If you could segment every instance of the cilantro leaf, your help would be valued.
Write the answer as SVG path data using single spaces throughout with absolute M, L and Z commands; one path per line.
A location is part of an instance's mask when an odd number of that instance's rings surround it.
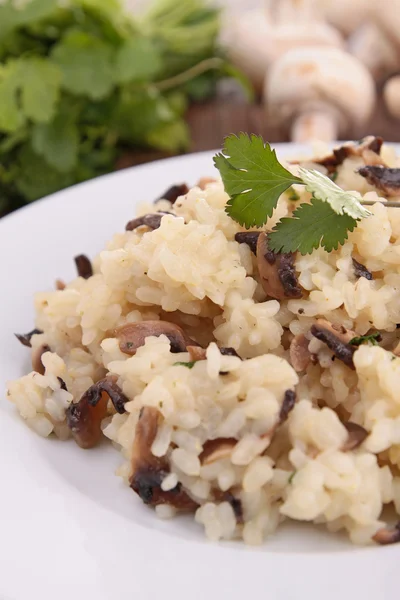
M 154 147 L 166 152 L 178 152 L 188 148 L 190 141 L 189 129 L 185 121 L 180 119 L 173 122 L 162 124 L 155 128 L 146 135 L 146 140 L 151 147 Z
M 378 332 L 371 334 L 352 338 L 349 343 L 355 346 L 359 346 L 366 343 L 370 343 L 373 345 L 378 345 L 378 344 L 382 339 L 382 335 Z
M 132 81 L 151 79 L 157 75 L 162 66 L 161 54 L 154 44 L 150 40 L 143 37 L 135 37 L 125 42 L 118 51 L 116 56 L 115 75 L 115 80 L 119 83 L 124 83 Z
M 247 228 L 256 226 L 260 227 L 266 222 L 267 218 L 271 216 L 281 194 L 295 183 L 302 183 L 301 179 L 293 175 L 278 162 L 275 151 L 258 136 L 241 133 L 239 136 L 233 135 L 226 138 L 223 151 L 214 157 L 214 163 L 221 175 L 225 188 L 230 197 L 226 209 L 227 213 L 236 221 Z
M 292 217 L 286 217 L 280 220 L 269 235 L 269 246 L 272 251 L 285 253 L 298 251 L 304 255 L 310 253 L 321 245 L 328 252 L 338 248 L 348 238 L 348 231 L 353 231 L 357 224 L 356 220 L 346 214 L 338 215 L 328 203 L 314 198 L 310 204 L 303 203 L 294 211 Z
M 66 34 L 60 43 L 55 46 L 52 52 L 52 59 L 62 72 L 62 84 L 65 89 L 75 94 L 83 95 L 96 100 L 103 98 L 110 93 L 114 85 L 114 68 L 113 64 L 114 54 L 112 46 L 92 35 L 78 29 L 75 29 Z
M 51 166 L 55 167 L 58 171 L 65 172 L 71 170 L 76 164 L 78 152 L 79 140 L 79 133 L 76 124 L 71 121 L 67 114 L 60 112 L 53 121 L 47 124 L 39 124 L 34 127 L 32 134 L 32 147 L 37 154 L 42 155 Z
M 349 192 L 345 191 L 334 183 L 331 179 L 316 170 L 301 168 L 299 170 L 303 182 L 306 186 L 306 189 L 316 198 L 328 203 L 338 215 L 346 214 L 357 220 L 371 215 L 371 212 L 362 206 L 359 201 L 360 194 L 356 192 Z
M 0 68 L 0 130 L 13 133 L 29 119 L 38 122 L 45 122 L 51 119 L 54 113 L 59 95 L 60 74 L 56 66 L 41 58 L 22 58 L 18 60 L 11 60 L 4 66 Z

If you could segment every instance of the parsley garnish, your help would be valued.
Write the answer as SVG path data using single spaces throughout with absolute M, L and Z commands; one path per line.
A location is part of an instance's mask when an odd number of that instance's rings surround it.
M 226 190 L 230 197 L 225 211 L 236 221 L 247 228 L 256 226 L 261 227 L 272 214 L 280 196 L 284 192 L 294 183 L 301 184 L 302 180 L 290 173 L 278 162 L 275 151 L 258 136 L 241 133 L 238 137 L 234 134 L 226 138 L 223 152 L 218 154 L 214 158 L 215 165 L 220 172 Z
M 191 361 L 189 362 L 177 362 L 173 363 L 173 366 L 184 366 L 190 369 L 192 369 L 196 362 L 197 361 Z
M 288 484 L 291 484 L 295 475 L 296 475 L 297 471 L 298 470 L 294 470 L 291 474 L 288 480 Z
M 369 335 L 361 336 L 352 338 L 349 343 L 355 346 L 359 346 L 366 343 L 370 343 L 373 345 L 378 345 L 378 342 L 382 340 L 381 334 L 378 332 Z
M 313 197 L 310 204 L 303 203 L 294 212 L 292 216 L 281 219 L 269 235 L 269 247 L 273 252 L 293 252 L 298 251 L 302 254 L 308 254 L 321 245 L 329 252 L 345 242 L 349 231 L 353 231 L 360 219 L 372 214 L 360 204 L 358 193 L 344 191 L 330 179 L 318 171 L 299 168 L 300 177 L 294 176 L 279 163 L 274 150 L 258 136 L 241 133 L 239 136 L 233 135 L 226 138 L 223 151 L 214 157 L 214 162 L 221 175 L 226 190 L 230 197 L 226 210 L 233 219 L 247 228 L 264 225 L 277 205 L 280 195 L 294 184 L 304 184 Z

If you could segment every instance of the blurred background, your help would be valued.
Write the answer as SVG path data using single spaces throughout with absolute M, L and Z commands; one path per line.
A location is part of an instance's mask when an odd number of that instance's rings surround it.
M 226 134 L 243 131 L 261 134 L 268 142 L 358 139 L 368 134 L 380 135 L 390 142 L 400 140 L 400 0 L 214 0 L 52 0 L 0 0 L 0 216 L 56 191 L 107 172 L 177 154 L 219 148 Z

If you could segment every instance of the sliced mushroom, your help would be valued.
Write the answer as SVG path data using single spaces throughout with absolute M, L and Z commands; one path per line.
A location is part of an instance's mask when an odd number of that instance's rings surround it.
M 279 420 L 278 425 L 283 424 L 287 420 L 290 413 L 293 409 L 295 405 L 296 401 L 296 393 L 292 390 L 286 390 L 284 396 L 283 402 L 280 411 L 279 416 Z
M 78 276 L 83 277 L 81 278 L 88 279 L 93 275 L 93 271 L 91 262 L 87 256 L 82 254 L 75 257 L 74 260 L 77 268 Z
M 31 331 L 25 334 L 14 334 L 15 336 L 21 344 L 27 347 L 31 347 L 31 339 L 33 335 L 38 335 L 43 333 L 43 331 L 35 328 Z
M 239 232 L 235 234 L 235 239 L 239 244 L 246 243 L 255 256 L 257 252 L 257 243 L 261 232 L 257 231 L 246 231 L 244 232 Z
M 290 344 L 289 353 L 291 363 L 296 372 L 302 372 L 307 368 L 311 361 L 311 354 L 308 348 L 310 343 L 304 334 L 299 334 L 294 337 Z
M 128 222 L 125 228 L 127 232 L 128 231 L 132 231 L 142 226 L 145 226 L 152 230 L 158 229 L 160 227 L 162 218 L 167 214 L 172 215 L 172 213 L 164 211 L 161 211 L 156 213 L 150 213 L 134 219 Z
M 201 177 L 197 183 L 197 186 L 201 188 L 200 189 L 204 190 L 209 184 L 214 183 L 217 181 L 215 178 L 211 177 Z
M 165 491 L 161 488 L 162 482 L 169 473 L 169 467 L 165 458 L 156 457 L 151 453 L 151 448 L 157 433 L 160 414 L 158 410 L 153 407 L 143 407 L 136 427 L 132 453 L 131 466 L 130 486 L 137 493 L 144 503 L 154 506 L 161 504 L 167 504 L 181 510 L 196 510 L 197 504 L 182 488 L 180 482 L 173 490 Z
M 373 280 L 373 276 L 371 272 L 363 265 L 353 258 L 352 261 L 354 269 L 355 276 L 358 278 L 364 277 L 368 280 Z
M 348 343 L 356 336 L 355 332 L 348 330 L 342 326 L 333 324 L 323 319 L 319 319 L 311 328 L 311 334 L 319 340 L 326 344 L 336 357 L 349 367 L 354 369 L 353 356 L 356 348 Z
M 241 359 L 242 360 L 241 358 L 235 349 L 231 347 L 220 347 L 219 350 L 222 355 L 227 356 L 233 356 Z
M 171 352 L 174 353 L 185 352 L 188 346 L 200 346 L 197 342 L 193 340 L 176 324 L 159 320 L 161 321 L 146 321 L 126 324 L 114 330 L 115 337 L 118 339 L 121 352 L 131 355 L 134 355 L 139 347 L 143 346 L 147 337 L 164 335 L 170 340 Z
M 190 357 L 191 361 L 198 361 L 205 360 L 206 358 L 206 349 L 203 348 L 198 346 L 187 346 L 186 350 L 189 352 Z
M 32 355 L 32 370 L 42 375 L 44 375 L 45 371 L 45 368 L 42 362 L 42 358 L 43 354 L 50 351 L 50 347 L 46 344 L 44 344 L 35 349 L 35 350 Z
M 93 385 L 84 393 L 79 402 L 71 404 L 66 411 L 67 423 L 75 440 L 81 448 L 87 449 L 96 445 L 101 440 L 101 422 L 107 415 L 107 409 L 108 399 L 111 400 L 117 412 L 121 414 L 125 412 L 125 403 L 129 401 L 113 378 L 106 377 Z
M 167 189 L 155 202 L 163 199 L 170 201 L 173 205 L 179 197 L 187 194 L 189 190 L 188 186 L 184 183 L 180 184 L 174 185 Z
M 268 248 L 268 235 L 263 231 L 258 237 L 257 246 L 257 260 L 258 268 L 261 279 L 261 283 L 266 294 L 271 297 L 280 300 L 287 298 L 302 298 L 302 291 L 299 285 L 294 266 L 296 253 L 275 253 Z
M 211 464 L 219 460 L 230 457 L 233 450 L 237 443 L 237 440 L 233 438 L 217 438 L 219 439 L 209 440 L 203 445 L 203 450 L 199 457 L 200 461 L 203 466 Z
M 349 421 L 350 422 L 343 423 L 347 430 L 349 435 L 347 440 L 341 449 L 344 452 L 353 450 L 359 447 L 364 441 L 368 436 L 368 431 L 363 427 L 353 422 Z
M 65 390 L 63 391 L 68 391 L 65 381 L 60 377 L 57 377 L 58 380 L 60 384 L 60 389 Z
M 396 543 L 400 542 L 400 522 L 395 525 L 396 526 L 392 529 L 386 527 L 380 528 L 377 532 L 372 538 L 374 541 L 381 545 L 387 545 Z
M 66 285 L 64 281 L 60 279 L 57 279 L 55 282 L 55 287 L 57 291 L 63 291 L 66 287 Z
M 327 168 L 329 173 L 334 172 L 345 160 L 347 158 L 354 156 L 363 158 L 365 164 L 371 164 L 375 165 L 379 164 L 383 165 L 384 164 L 380 156 L 380 153 L 383 142 L 382 137 L 368 136 L 356 142 L 347 142 L 338 148 L 334 149 L 332 153 L 320 159 L 316 160 L 313 159 L 314 162 Z
M 387 196 L 400 196 L 400 168 L 390 168 L 379 166 L 366 166 L 359 169 L 358 173 L 366 179 L 368 183 L 384 193 Z

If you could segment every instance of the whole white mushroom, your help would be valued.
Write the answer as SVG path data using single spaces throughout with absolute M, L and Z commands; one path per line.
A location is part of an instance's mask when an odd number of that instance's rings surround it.
M 345 44 L 342 37 L 336 29 L 325 23 L 317 20 L 311 22 L 294 18 L 297 13 L 291 12 L 292 20 L 283 19 L 281 11 L 278 15 L 273 13 L 270 5 L 270 11 L 264 10 L 253 10 L 239 14 L 230 14 L 224 28 L 224 33 L 222 41 L 226 48 L 229 59 L 249 77 L 257 91 L 261 91 L 266 73 L 275 60 L 292 47 L 315 45 L 341 47 Z M 286 5 L 286 13 L 290 7 Z M 290 4 L 295 0 L 290 0 Z
M 350 53 L 363 63 L 369 70 L 375 79 L 379 80 L 395 70 L 396 70 L 399 64 L 399 49 L 393 41 L 377 23 L 372 21 L 368 21 L 363 24 L 350 35 L 347 42 L 347 47 Z
M 383 90 L 383 97 L 387 108 L 391 116 L 397 119 L 400 119 L 400 75 L 398 74 L 390 78 L 386 83 Z
M 265 83 L 264 96 L 270 120 L 285 126 L 290 130 L 292 140 L 302 142 L 316 139 L 327 141 L 338 139 L 366 121 L 372 113 L 376 99 L 375 85 L 372 76 L 362 63 L 346 52 L 337 48 L 313 47 L 291 49 L 273 64 Z
M 344 34 L 349 35 L 353 32 L 370 17 L 371 12 L 374 8 L 374 5 L 380 4 L 382 7 L 382 3 L 377 0 L 317 0 L 316 8 L 318 9 L 326 20 Z M 386 9 L 386 3 L 392 0 L 383 0 Z

